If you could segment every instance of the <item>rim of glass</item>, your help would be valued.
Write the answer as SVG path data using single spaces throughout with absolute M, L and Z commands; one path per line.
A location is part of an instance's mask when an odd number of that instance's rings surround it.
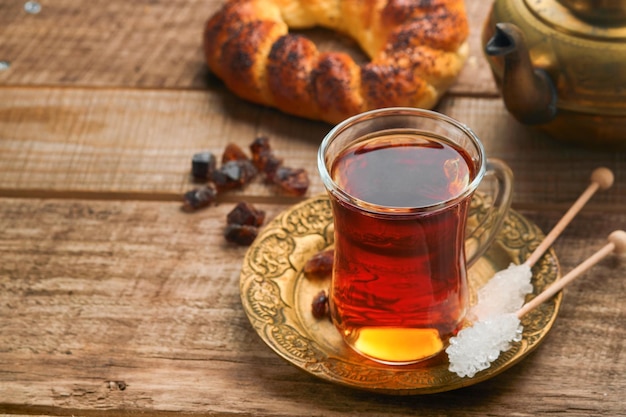
M 396 215 L 402 215 L 418 213 L 434 212 L 453 205 L 465 199 L 477 189 L 486 172 L 486 160 L 485 151 L 482 143 L 474 132 L 464 124 L 444 114 L 431 110 L 407 107 L 389 107 L 371 110 L 350 117 L 339 123 L 330 130 L 323 139 L 318 150 L 317 159 L 318 171 L 327 190 L 344 202 L 360 209 L 365 210 L 373 214 Z M 462 132 L 472 143 L 476 147 L 478 159 L 471 159 L 477 162 L 479 167 L 474 178 L 467 186 L 462 193 L 451 198 L 434 204 L 414 207 L 390 207 L 368 202 L 353 196 L 340 187 L 332 178 L 326 164 L 325 154 L 332 141 L 340 134 L 353 126 L 376 117 L 389 116 L 389 115 L 398 116 L 398 115 L 417 116 L 424 118 L 440 120 Z

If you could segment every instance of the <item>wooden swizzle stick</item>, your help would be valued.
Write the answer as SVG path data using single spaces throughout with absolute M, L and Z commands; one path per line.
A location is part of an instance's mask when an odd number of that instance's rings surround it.
M 613 173 L 607 168 L 602 167 L 594 170 L 591 175 L 590 184 L 542 241 L 525 262 L 519 265 L 511 264 L 508 268 L 498 272 L 482 287 L 478 291 L 478 301 L 471 309 L 467 318 L 473 321 L 482 320 L 494 314 L 512 313 L 522 306 L 526 295 L 532 292 L 531 280 L 532 276 L 531 268 L 549 248 L 575 216 L 595 193 L 599 189 L 605 190 L 612 186 L 614 179 Z
M 611 170 L 605 167 L 601 167 L 594 170 L 591 175 L 591 183 L 548 234 L 527 260 L 523 263 L 532 267 L 542 255 L 552 244 L 565 228 L 595 193 L 599 189 L 605 190 L 611 187 L 614 181 L 614 176 Z
M 450 363 L 449 370 L 462 377 L 472 377 L 478 372 L 491 366 L 491 362 L 495 361 L 501 353 L 510 348 L 510 342 L 521 340 L 523 329 L 520 320 L 523 316 L 550 298 L 605 257 L 611 253 L 622 254 L 626 253 L 626 231 L 619 230 L 608 235 L 609 243 L 595 253 L 562 278 L 556 281 L 536 297 L 514 313 L 505 313 L 497 314 L 475 322 L 472 326 L 461 330 L 458 335 L 450 339 L 450 346 L 446 349 Z
M 553 296 L 567 285 L 605 257 L 613 252 L 616 254 L 621 255 L 626 253 L 626 232 L 622 230 L 617 230 L 610 234 L 608 238 L 609 242 L 602 248 L 584 261 L 566 275 L 552 284 L 536 297 L 527 303 L 520 309 L 516 312 L 516 316 L 520 318 Z

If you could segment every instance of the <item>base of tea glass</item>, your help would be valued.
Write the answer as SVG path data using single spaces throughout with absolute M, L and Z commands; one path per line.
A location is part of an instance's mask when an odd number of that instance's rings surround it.
M 442 339 L 436 329 L 401 328 L 387 327 L 372 327 L 360 329 L 349 334 L 344 334 L 344 341 L 354 350 L 361 355 L 376 362 L 388 365 L 410 365 L 434 357 L 444 350 L 448 338 Z

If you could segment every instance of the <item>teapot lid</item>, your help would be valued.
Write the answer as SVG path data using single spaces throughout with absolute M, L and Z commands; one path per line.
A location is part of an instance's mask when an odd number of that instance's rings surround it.
M 601 41 L 611 41 L 626 40 L 626 1 L 622 0 L 524 0 L 528 9 L 547 25 L 559 30 L 573 35 Z

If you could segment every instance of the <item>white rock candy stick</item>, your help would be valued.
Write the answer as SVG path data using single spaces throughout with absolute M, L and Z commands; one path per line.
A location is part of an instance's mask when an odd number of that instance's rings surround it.
M 489 367 L 493 361 L 499 357 L 500 353 L 509 349 L 511 342 L 521 340 L 522 328 L 520 320 L 524 315 L 550 298 L 609 254 L 613 252 L 620 255 L 626 253 L 626 232 L 621 229 L 610 234 L 608 238 L 609 243 L 580 264 L 566 275 L 552 284 L 536 297 L 514 313 L 506 313 L 493 316 L 483 321 L 476 322 L 473 326 L 461 330 L 458 335 L 450 340 L 450 346 L 445 350 L 448 354 L 450 363 L 449 370 L 462 377 L 473 377 L 476 373 Z
M 482 287 L 478 291 L 477 297 L 478 301 L 472 308 L 468 315 L 474 321 L 484 320 L 493 315 L 514 312 L 521 307 L 527 294 L 532 292 L 531 278 L 532 278 L 531 268 L 549 248 L 581 209 L 599 189 L 605 190 L 611 187 L 614 180 L 614 176 L 611 170 L 601 166 L 593 171 L 590 178 L 590 184 L 558 222 L 524 263 L 519 265 L 512 264 L 506 269 L 498 272 Z

